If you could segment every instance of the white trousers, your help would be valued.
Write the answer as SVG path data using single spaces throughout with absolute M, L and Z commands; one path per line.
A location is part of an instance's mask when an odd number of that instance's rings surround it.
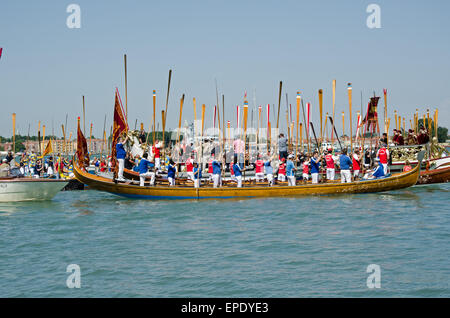
M 195 188 L 199 188 L 200 186 L 200 179 L 194 179 L 194 186 Z
M 49 175 L 53 175 L 54 171 L 53 173 L 53 168 L 52 167 L 48 167 L 47 170 L 47 174 Z
M 326 172 L 327 180 L 334 180 L 335 178 L 335 169 L 333 168 L 327 168 Z
M 353 175 L 355 177 L 359 177 L 360 170 L 354 170 Z
M 219 174 L 213 174 L 212 177 L 214 183 L 213 187 L 216 188 L 220 185 L 221 181 L 220 183 L 221 175 Z
M 296 184 L 296 180 L 295 176 L 287 176 L 288 181 L 288 185 L 291 186 L 295 186 Z
M 139 174 L 140 180 L 140 186 L 144 186 L 145 180 L 146 178 L 150 177 L 150 185 L 154 185 L 155 181 L 155 173 L 150 171 L 143 174 Z
M 169 186 L 175 186 L 175 178 L 169 177 L 168 176 Z
M 388 164 L 382 164 L 384 170 L 384 174 L 387 175 L 388 171 Z
M 272 186 L 273 184 L 273 174 L 267 174 L 267 177 L 266 175 L 268 182 L 269 186 Z
M 158 169 L 160 168 L 160 158 L 159 157 L 154 159 L 155 161 L 155 168 Z
M 236 176 L 235 178 L 237 182 L 237 187 L 240 187 L 238 188 L 242 187 L 242 175 L 240 176 Z
M 302 174 L 303 180 L 309 180 L 309 175 L 307 173 L 304 173 Z
M 341 183 L 348 183 L 352 182 L 351 178 L 351 174 L 350 170 L 341 170 Z
M 319 180 L 319 173 L 311 173 L 312 182 L 313 184 L 317 184 Z
M 188 172 L 187 173 L 188 179 L 195 181 L 194 180 L 194 172 L 192 171 Z
M 264 173 L 256 173 L 255 176 L 257 182 L 260 181 L 264 181 L 265 177 L 264 178 Z
M 123 174 L 124 170 L 124 159 L 117 159 L 119 165 L 118 170 L 118 178 L 119 180 L 123 180 L 124 178 Z
M 282 182 L 286 181 L 286 175 L 282 174 L 278 174 L 278 181 L 282 181 Z

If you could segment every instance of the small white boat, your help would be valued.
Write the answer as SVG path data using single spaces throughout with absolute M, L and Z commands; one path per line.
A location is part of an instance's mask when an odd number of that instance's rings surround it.
M 8 177 L 6 178 L 0 178 L 0 202 L 30 201 L 37 200 L 50 200 L 68 184 L 69 180 L 57 179 L 25 178 L 13 177 Z

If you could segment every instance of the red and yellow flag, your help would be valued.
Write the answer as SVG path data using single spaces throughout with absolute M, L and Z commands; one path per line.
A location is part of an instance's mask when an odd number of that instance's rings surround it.
M 49 154 L 53 153 L 52 144 L 51 145 L 51 140 L 49 140 L 47 145 L 42 156 L 44 157 Z
M 113 127 L 112 144 L 111 148 L 112 152 L 111 157 L 112 155 L 112 166 L 115 167 L 116 165 L 116 145 L 119 138 L 123 131 L 128 132 L 128 126 L 126 118 L 124 115 L 124 113 L 118 89 L 116 89 L 115 96 L 114 114 L 113 121 Z

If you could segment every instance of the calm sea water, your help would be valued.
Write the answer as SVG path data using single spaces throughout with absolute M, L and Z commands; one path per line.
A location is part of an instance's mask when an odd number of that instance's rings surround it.
M 93 190 L 59 193 L 52 202 L 0 204 L 0 297 L 284 297 L 392 297 L 450 297 L 450 184 L 415 187 L 387 193 L 375 194 L 216 201 L 150 201 L 125 199 Z M 366 269 L 369 264 L 378 264 L 381 269 L 381 289 L 369 289 L 366 284 L 367 276 Z M 78 264 L 81 269 L 81 289 L 69 289 L 66 284 L 68 264 Z

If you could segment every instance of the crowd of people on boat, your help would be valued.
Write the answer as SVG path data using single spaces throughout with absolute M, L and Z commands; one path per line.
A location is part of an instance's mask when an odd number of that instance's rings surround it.
M 139 174 L 140 186 L 144 186 L 149 179 L 149 186 L 154 186 L 158 177 L 166 173 L 169 186 L 175 186 L 178 180 L 183 183 L 193 183 L 196 188 L 207 184 L 217 188 L 226 184 L 235 183 L 237 187 L 242 187 L 244 182 L 252 184 L 267 184 L 267 186 L 282 185 L 294 186 L 310 182 L 314 184 L 330 182 L 350 183 L 354 181 L 380 178 L 384 178 L 390 175 L 389 166 L 391 162 L 391 158 L 386 141 L 381 138 L 378 142 L 378 146 L 363 149 L 356 147 L 350 151 L 346 148 L 338 148 L 316 149 L 309 152 L 303 149 L 293 150 L 283 133 L 278 136 L 277 152 L 257 152 L 253 161 L 249 159 L 245 143 L 239 138 L 233 141 L 229 153 L 225 154 L 217 147 L 212 150 L 208 160 L 199 160 L 200 155 L 192 144 L 182 147 L 183 155 L 179 157 L 176 163 L 169 154 L 162 160 L 163 143 L 157 140 L 142 156 L 137 155 L 133 157 L 130 151 L 125 150 L 128 137 L 121 137 L 116 146 L 116 157 L 118 165 L 117 181 L 124 182 L 124 169 L 133 170 Z M 98 159 L 94 158 L 95 165 L 101 171 L 112 170 L 111 157 Z M 410 170 L 411 167 L 408 162 L 405 166 L 405 171 Z M 184 177 L 179 177 L 182 172 Z
M 19 156 L 14 158 L 13 152 L 9 151 L 6 157 L 2 161 L 0 165 L 0 177 L 8 177 L 13 176 L 22 177 L 45 178 L 56 178 L 56 179 L 69 177 L 73 177 L 73 166 L 72 161 L 59 154 L 42 157 L 37 155 L 34 151 L 24 152 Z

